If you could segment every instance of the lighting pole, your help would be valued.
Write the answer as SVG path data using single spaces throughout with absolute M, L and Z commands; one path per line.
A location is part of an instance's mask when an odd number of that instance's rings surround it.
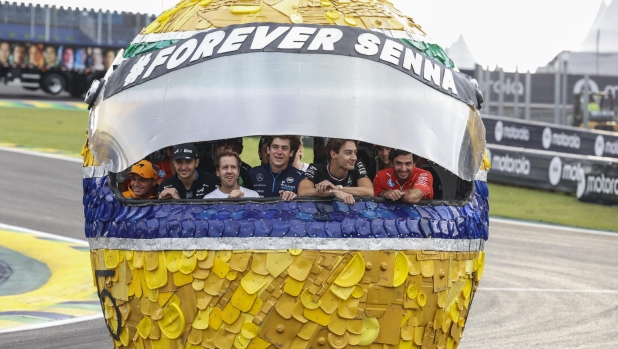
M 498 68 L 499 70 L 499 84 L 500 88 L 499 93 L 498 99 L 499 97 L 498 103 L 499 101 L 498 110 L 498 116 L 504 116 L 504 93 L 505 89 L 504 82 L 504 71 L 502 68 Z
M 514 79 L 514 83 L 512 91 L 514 95 L 514 111 L 513 116 L 515 119 L 519 119 L 519 105 L 518 107 L 519 99 L 519 88 L 518 90 L 519 82 L 519 76 L 518 67 L 516 66 L 515 74 Z
M 529 70 L 526 72 L 525 81 L 525 120 L 530 120 L 531 118 L 530 114 L 531 86 L 531 74 Z

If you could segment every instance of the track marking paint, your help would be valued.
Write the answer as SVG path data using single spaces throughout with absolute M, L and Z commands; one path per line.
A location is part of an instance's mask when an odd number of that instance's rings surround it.
M 603 231 L 572 227 L 530 222 L 524 222 L 513 220 L 501 218 L 494 218 L 490 216 L 490 223 L 493 222 L 507 224 L 523 226 L 535 228 L 550 229 L 563 231 L 580 233 L 598 235 L 607 236 L 618 237 L 618 233 L 614 232 L 607 231 Z M 491 238 L 491 231 L 490 236 Z
M 51 327 L 71 324 L 103 318 L 103 313 L 98 314 L 87 316 L 78 317 L 70 319 L 56 321 L 27 326 L 22 327 L 13 329 L 0 330 L 0 334 L 5 333 L 17 332 L 38 329 L 46 328 Z
M 73 162 L 79 163 L 83 162 L 81 158 L 77 157 L 73 157 L 51 153 L 49 153 L 38 151 L 21 148 L 13 147 L 0 146 L 0 150 L 10 152 L 23 154 L 42 157 Z
M 38 289 L 24 294 L 0 297 L 0 317 L 2 317 L 2 312 L 9 314 L 4 320 L 0 318 L 0 321 L 6 328 L 0 330 L 0 333 L 6 333 L 57 326 L 101 318 L 103 315 L 100 309 L 95 310 L 88 306 L 81 308 L 72 306 L 75 302 L 87 304 L 97 301 L 96 290 L 92 284 L 90 267 L 86 272 L 66 268 L 67 265 L 73 266 L 81 264 L 85 258 L 89 263 L 89 256 L 84 256 L 70 246 L 88 246 L 86 241 L 0 223 L 0 233 L 9 237 L 3 240 L 5 247 L 45 263 L 52 269 L 52 275 L 49 281 Z M 31 322 L 42 321 L 38 323 L 27 323 L 31 321 L 20 321 L 13 318 L 13 313 L 24 319 L 38 312 L 65 317 L 60 320 L 49 321 L 49 319 L 40 318 Z M 36 243 L 42 245 L 42 249 L 34 252 L 31 246 Z M 63 259 L 51 258 L 59 251 L 63 253 Z M 53 295 L 57 298 L 52 300 L 42 296 L 46 294 Z M 70 293 L 63 291 L 67 287 L 76 293 Z M 25 233 L 29 235 L 18 236 Z M 87 284 L 83 282 L 88 279 Z M 68 285 L 72 283 L 76 286 Z
M 532 292 L 555 293 L 585 293 L 608 294 L 618 294 L 618 290 L 602 290 L 591 290 L 579 289 L 581 290 L 573 289 L 554 289 L 532 288 L 498 288 L 484 287 L 480 287 L 477 291 L 493 291 L 518 292 Z

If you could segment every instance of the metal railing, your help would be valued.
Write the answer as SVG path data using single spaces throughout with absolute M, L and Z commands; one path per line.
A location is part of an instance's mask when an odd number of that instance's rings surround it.
M 44 42 L 64 44 L 108 46 L 121 47 L 127 46 L 138 33 L 155 19 L 154 15 L 136 13 L 84 10 L 51 6 L 45 6 L 2 1 L 0 5 L 0 40 L 27 41 Z
M 616 99 L 618 95 L 618 76 L 593 76 L 567 73 L 567 66 L 565 61 L 557 60 L 555 71 L 545 73 L 517 72 L 505 72 L 499 67 L 491 69 L 478 66 L 473 73 L 479 84 L 485 100 L 480 114 L 515 118 L 516 119 L 547 122 L 559 125 L 588 126 L 588 103 L 583 96 L 590 95 L 590 101 L 597 103 L 604 114 L 618 114 Z M 598 96 L 596 101 L 593 101 L 593 95 Z

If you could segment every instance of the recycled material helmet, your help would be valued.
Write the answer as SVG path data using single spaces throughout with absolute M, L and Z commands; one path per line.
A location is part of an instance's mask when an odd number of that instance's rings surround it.
M 84 198 L 87 236 L 90 242 L 93 271 L 108 327 L 116 348 L 138 348 L 285 349 L 365 347 L 378 348 L 454 348 L 459 345 L 469 308 L 484 267 L 483 245 L 488 236 L 488 216 L 484 127 L 478 112 L 482 98 L 478 89 L 414 21 L 385 0 L 187 0 L 160 15 L 119 55 L 106 75 L 88 94 L 90 113 L 88 141 L 84 149 Z M 353 206 L 329 199 L 301 198 L 288 203 L 275 198 L 208 201 L 187 200 L 158 202 L 122 199 L 115 186 L 114 175 L 152 153 L 172 145 L 249 136 L 286 134 L 351 139 L 406 150 L 430 160 L 468 189 L 448 199 L 424 201 L 414 206 L 374 197 L 360 197 Z M 456 185 L 444 192 L 457 192 Z

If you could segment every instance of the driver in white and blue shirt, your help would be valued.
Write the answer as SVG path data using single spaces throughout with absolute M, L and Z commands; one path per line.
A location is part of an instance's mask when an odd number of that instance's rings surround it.
M 286 201 L 293 200 L 297 195 L 299 184 L 305 174 L 291 165 L 300 145 L 300 136 L 285 136 L 273 136 L 268 147 L 269 162 L 261 166 L 255 167 L 249 171 L 249 176 L 254 189 L 258 193 L 263 197 L 280 197 Z
M 221 147 L 215 156 L 214 162 L 216 169 L 216 175 L 219 177 L 221 185 L 215 190 L 205 196 L 204 199 L 244 198 L 256 198 L 261 196 L 257 192 L 239 185 L 238 180 L 240 174 L 242 163 L 241 159 L 238 153 L 229 148 Z

